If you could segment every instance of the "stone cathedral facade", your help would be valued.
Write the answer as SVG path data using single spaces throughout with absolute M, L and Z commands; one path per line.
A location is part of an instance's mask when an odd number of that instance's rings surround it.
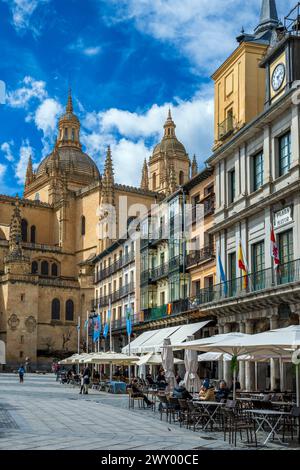
M 81 327 L 81 349 L 85 348 L 83 326 L 94 297 L 94 267 L 92 260 L 116 240 L 118 236 L 99 239 L 96 226 L 105 221 L 106 212 L 100 209 L 107 204 L 113 205 L 116 211 L 118 228 L 118 208 L 120 197 L 126 196 L 128 209 L 135 203 L 143 204 L 149 210 L 151 205 L 176 189 L 179 185 L 187 182 L 190 176 L 190 160 L 184 148 L 175 135 L 175 126 L 170 112 L 164 127 L 165 133 L 161 143 L 156 147 L 149 161 L 144 163 L 140 189 L 115 183 L 112 152 L 108 147 L 102 176 L 94 161 L 83 151 L 80 141 L 80 121 L 74 113 L 71 92 L 64 115 L 59 119 L 57 140 L 53 150 L 34 171 L 30 157 L 28 164 L 23 198 L 0 195 L 0 339 L 6 344 L 6 368 L 15 367 L 29 359 L 33 369 L 49 365 L 53 359 L 63 357 L 77 351 L 77 326 L 79 320 Z M 198 171 L 194 160 L 192 172 Z

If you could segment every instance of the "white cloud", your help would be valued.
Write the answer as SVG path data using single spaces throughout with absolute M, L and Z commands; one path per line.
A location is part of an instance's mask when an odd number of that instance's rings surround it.
M 57 133 L 57 122 L 58 116 L 62 114 L 63 108 L 60 103 L 56 99 L 48 98 L 43 101 L 35 111 L 34 120 L 37 128 L 43 132 L 43 139 L 42 137 L 43 149 L 42 154 L 44 156 L 50 153 L 53 147 L 54 140 Z
M 36 100 L 41 101 L 47 97 L 46 87 L 46 83 L 43 81 L 35 80 L 33 77 L 27 76 L 22 80 L 20 87 L 13 91 L 8 92 L 7 97 L 7 104 L 14 108 L 28 108 L 32 100 Z
M 115 7 L 107 19 L 110 24 L 119 21 L 132 21 L 140 32 L 151 36 L 170 45 L 174 50 L 190 60 L 191 64 L 196 67 L 198 73 L 202 74 L 215 70 L 228 54 L 232 52 L 237 45 L 235 38 L 240 32 L 243 26 L 249 33 L 259 23 L 261 0 L 157 0 L 109 0 L 109 4 Z M 295 0 L 277 0 L 279 15 L 287 14 L 290 8 L 295 5 Z M 100 4 L 107 3 L 107 0 L 100 0 Z
M 184 145 L 191 158 L 195 152 L 201 165 L 208 158 L 213 141 L 213 105 L 212 90 L 208 88 L 198 93 L 189 101 L 182 101 L 176 98 L 173 104 L 167 103 L 161 106 L 155 105 L 143 113 L 137 113 L 116 109 L 110 109 L 106 111 L 87 113 L 83 120 L 83 131 L 82 140 L 88 152 L 98 163 L 101 155 L 101 168 L 103 164 L 107 145 L 111 144 L 116 177 L 116 181 L 132 185 L 139 185 L 143 160 L 151 155 L 154 145 L 161 140 L 163 133 L 163 128 L 167 115 L 169 106 L 171 107 L 173 118 L 177 126 L 176 133 L 178 138 Z
M 22 140 L 22 144 L 20 148 L 20 157 L 15 167 L 15 174 L 19 185 L 20 184 L 24 184 L 24 183 L 26 172 L 28 161 L 30 154 L 33 158 L 34 154 L 34 149 L 32 148 L 28 139 Z
M 71 44 L 67 47 L 68 50 L 74 52 L 78 52 L 88 57 L 92 57 L 97 56 L 102 52 L 102 50 L 101 46 L 97 45 L 93 45 L 89 44 L 80 37 L 81 38 L 78 38 L 76 42 Z
M 5 174 L 7 167 L 6 165 L 0 163 L 0 180 L 1 182 Z
M 17 32 L 21 33 L 27 30 L 31 30 L 34 34 L 34 35 L 38 35 L 41 27 L 41 23 L 39 22 L 32 23 L 32 17 L 36 11 L 38 7 L 49 2 L 51 0 L 3 0 L 9 5 L 12 15 L 12 23 L 15 28 Z
M 15 143 L 11 140 L 10 142 L 4 142 L 1 146 L 0 148 L 3 153 L 6 160 L 10 162 L 14 161 L 14 156 L 11 148 L 14 144 Z

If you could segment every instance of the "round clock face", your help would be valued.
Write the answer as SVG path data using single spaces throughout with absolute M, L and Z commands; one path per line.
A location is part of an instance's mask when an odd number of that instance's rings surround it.
M 285 65 L 282 63 L 281 63 L 277 65 L 273 72 L 272 77 L 272 86 L 274 91 L 278 91 L 281 87 L 284 81 L 285 77 Z

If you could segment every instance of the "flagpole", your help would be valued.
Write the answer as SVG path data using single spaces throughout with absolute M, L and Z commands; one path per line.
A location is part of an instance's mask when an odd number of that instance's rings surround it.
M 111 302 L 111 298 L 110 296 L 109 303 L 109 320 L 110 322 L 109 327 L 110 343 L 109 341 L 110 347 L 110 351 L 112 351 L 112 317 Z M 112 363 L 110 363 L 110 381 L 112 381 Z
M 129 357 L 131 354 L 131 338 L 130 331 L 128 331 L 128 349 Z M 128 375 L 129 383 L 131 380 L 131 366 L 129 363 L 128 368 Z M 129 315 L 131 314 L 130 301 L 130 295 L 128 295 L 128 307 Z M 131 321 L 131 318 L 128 320 Z
M 78 356 L 80 353 L 80 316 L 78 316 L 77 334 L 77 344 Z M 79 374 L 79 363 L 78 361 L 77 373 Z
M 100 314 L 99 303 L 98 305 L 98 325 L 99 329 L 98 342 L 98 348 L 97 346 L 98 351 L 97 351 L 99 354 L 100 350 Z
M 86 351 L 88 355 L 89 349 L 88 339 L 89 337 L 89 313 L 87 310 L 87 324 L 86 333 L 87 331 L 86 336 Z

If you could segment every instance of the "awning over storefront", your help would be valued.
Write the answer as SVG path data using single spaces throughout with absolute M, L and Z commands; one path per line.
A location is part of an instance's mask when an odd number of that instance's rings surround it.
M 6 358 L 5 349 L 5 345 L 4 341 L 0 341 L 0 364 L 6 364 Z
M 207 325 L 211 320 L 207 321 L 173 327 L 156 330 L 148 331 L 143 333 L 138 337 L 131 343 L 130 352 L 132 354 L 139 354 L 153 352 L 160 352 L 163 345 L 164 339 L 170 338 L 171 344 L 175 344 L 184 342 L 188 337 L 193 335 Z M 129 347 L 128 345 L 122 349 L 122 353 L 129 354 Z

